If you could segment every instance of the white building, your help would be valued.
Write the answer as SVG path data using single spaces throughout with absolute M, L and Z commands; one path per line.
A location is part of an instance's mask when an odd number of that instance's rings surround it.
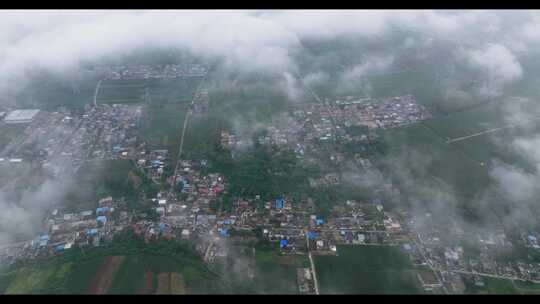
M 27 110 L 15 110 L 11 112 L 5 117 L 4 121 L 7 123 L 30 123 L 39 112 L 41 110 L 35 109 L 31 109 Z

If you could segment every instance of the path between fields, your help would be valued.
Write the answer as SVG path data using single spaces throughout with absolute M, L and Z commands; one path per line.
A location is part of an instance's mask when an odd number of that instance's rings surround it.
M 108 291 L 112 284 L 114 276 L 124 261 L 126 256 L 110 256 L 105 258 L 105 259 L 98 268 L 87 290 L 87 294 L 104 294 Z
M 312 255 L 310 249 L 309 243 L 309 239 L 307 236 L 307 231 L 306 234 L 306 239 L 308 255 L 310 262 L 312 273 L 313 274 L 314 286 L 316 295 L 319 295 L 318 281 L 316 273 L 315 265 L 313 261 Z
M 180 164 L 180 160 L 182 153 L 185 134 L 188 124 L 190 115 L 192 114 L 194 105 L 199 92 L 202 86 L 206 79 L 207 73 L 201 81 L 195 91 L 192 98 L 189 109 L 186 113 L 181 134 L 180 142 L 179 147 L 176 163 L 173 175 L 173 181 L 170 188 L 169 193 L 169 197 L 173 192 L 174 188 L 176 184 L 176 178 Z
M 94 107 L 97 107 L 97 97 L 102 80 L 99 80 L 96 86 L 94 97 Z

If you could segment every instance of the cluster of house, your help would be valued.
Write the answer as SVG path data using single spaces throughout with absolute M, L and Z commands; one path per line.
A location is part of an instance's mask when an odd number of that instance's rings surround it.
M 209 93 L 207 89 L 201 89 L 196 92 L 196 95 L 194 96 L 193 109 L 193 113 L 197 115 L 198 114 L 204 114 L 208 112 L 210 102 Z
M 309 181 L 310 187 L 314 188 L 321 187 L 325 187 L 338 185 L 340 183 L 340 179 L 338 174 L 336 173 L 329 173 L 319 178 L 309 178 L 308 181 Z
M 222 131 L 221 134 L 220 142 L 222 147 L 229 150 L 234 148 L 236 144 L 236 136 L 226 131 Z
M 420 121 L 429 118 L 430 114 L 425 108 L 418 104 L 412 95 L 405 95 L 396 97 L 379 99 L 361 98 L 351 96 L 337 99 L 328 99 L 324 102 L 303 104 L 292 109 L 287 116 L 272 125 L 265 128 L 257 140 L 261 145 L 286 146 L 294 150 L 298 158 L 303 158 L 307 152 L 316 152 L 322 146 L 339 142 L 353 142 L 360 145 L 368 144 L 377 137 L 373 129 L 398 127 L 403 125 Z M 223 136 L 223 145 L 229 147 L 235 145 L 228 141 L 227 136 Z
M 94 71 L 102 76 L 104 80 L 124 80 L 147 79 L 172 79 L 182 77 L 189 77 L 204 76 L 208 70 L 206 66 L 198 64 L 168 64 L 166 65 L 129 65 L 107 66 L 98 66 L 93 69 Z
M 74 246 L 98 246 L 103 242 L 111 241 L 115 233 L 122 231 L 127 227 L 130 221 L 130 216 L 126 210 L 124 201 L 115 200 L 111 197 L 107 197 L 99 200 L 95 210 L 86 210 L 78 212 L 68 212 L 57 209 L 52 210 L 47 216 L 44 222 L 43 233 L 34 239 L 23 242 L 14 246 L 6 247 L 4 251 L 0 251 L 0 262 L 10 264 L 20 259 L 31 258 L 46 258 L 63 251 L 71 249 Z
M 154 182 L 159 183 L 164 173 L 164 170 L 168 156 L 168 149 L 155 149 L 148 151 L 144 150 L 138 151 L 138 155 L 136 159 L 136 166 L 144 172 L 147 177 L 151 178 Z
M 503 278 L 540 282 L 540 264 L 520 261 L 500 259 L 499 252 L 512 250 L 513 245 L 502 231 L 475 232 L 466 234 L 460 230 L 452 229 L 443 233 L 430 219 L 429 213 L 419 221 L 423 224 L 414 228 L 415 234 L 410 237 L 413 243 L 406 243 L 405 249 L 409 254 L 411 261 L 417 265 L 429 265 L 440 273 L 442 280 L 440 284 L 460 294 L 464 289 L 464 280 L 468 280 L 472 284 L 482 288 L 485 284 L 484 277 L 489 276 Z M 473 256 L 467 255 L 464 248 L 459 244 L 466 240 L 477 244 L 478 253 Z M 433 288 L 431 284 L 426 284 L 426 289 Z
M 297 282 L 299 289 L 300 294 L 314 294 L 316 293 L 315 289 L 315 285 L 314 281 L 313 274 L 310 268 L 297 268 Z
M 206 208 L 208 205 L 209 200 L 214 199 L 225 190 L 225 184 L 223 175 L 218 173 L 202 174 L 201 169 L 207 166 L 207 160 L 193 161 L 181 160 L 179 170 L 176 176 L 171 177 L 175 187 L 182 193 L 188 195 L 184 202 L 191 203 L 196 213 L 199 207 Z
M 141 112 L 140 107 L 131 105 L 109 105 L 103 104 L 96 107 L 87 107 L 82 115 L 72 115 L 70 110 L 64 109 L 42 115 L 42 119 L 33 121 L 26 129 L 19 140 L 15 140 L 10 143 L 11 154 L 17 155 L 22 152 L 16 147 L 17 143 L 34 144 L 37 154 L 32 156 L 32 160 L 38 160 L 53 170 L 56 175 L 56 171 L 67 167 L 75 170 L 79 164 L 89 160 L 102 159 L 125 159 L 135 157 L 136 151 L 141 148 L 137 135 L 138 122 Z M 73 166 L 61 166 L 68 161 L 72 162 Z
M 1 149 L 2 156 L 9 156 L 19 158 L 23 154 L 20 149 L 25 143 L 38 144 L 39 146 L 40 158 L 45 158 L 48 154 L 52 154 L 60 148 L 63 144 L 67 135 L 69 135 L 75 128 L 74 126 L 66 123 L 64 119 L 65 115 L 65 111 L 53 112 L 40 111 L 41 114 L 26 125 L 24 132 L 11 141 Z
M 136 105 L 118 104 L 111 105 L 105 104 L 101 104 L 91 108 L 83 114 L 83 123 L 80 129 L 81 133 L 80 140 L 81 145 L 87 147 L 88 154 L 87 158 L 94 159 L 118 159 L 133 158 L 136 150 L 138 149 L 138 139 L 137 134 L 139 121 L 141 114 L 141 107 Z
M 334 120 L 344 124 L 346 126 L 364 125 L 371 129 L 380 128 L 390 128 L 397 127 L 427 119 L 431 116 L 428 111 L 422 106 L 418 104 L 412 95 L 400 96 L 380 99 L 364 98 L 355 98 L 351 96 L 334 100 L 329 104 L 330 112 Z

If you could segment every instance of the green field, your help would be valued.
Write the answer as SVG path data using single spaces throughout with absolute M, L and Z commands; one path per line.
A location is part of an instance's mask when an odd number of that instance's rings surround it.
M 141 131 L 142 138 L 152 146 L 169 149 L 169 155 L 175 155 L 177 151 L 181 133 L 187 110 L 186 106 L 173 104 L 166 105 L 153 107 L 147 107 L 143 112 Z
M 407 168 L 415 179 L 426 180 L 440 179 L 453 188 L 457 194 L 469 197 L 473 197 L 487 187 L 490 181 L 487 168 L 474 159 L 452 145 L 447 144 L 431 130 L 425 127 L 421 124 L 415 124 L 403 128 L 386 130 L 381 132 L 383 140 L 388 144 L 388 152 L 385 156 L 385 160 L 391 167 L 389 171 L 398 171 L 397 166 L 403 166 L 407 163 Z
M 314 256 L 321 294 L 416 294 L 421 292 L 416 276 L 416 272 L 406 256 L 398 247 L 378 246 L 338 246 L 338 256 Z
M 135 167 L 134 163 L 129 160 L 108 160 L 104 161 L 97 161 L 86 163 L 80 167 L 75 175 L 74 182 L 74 187 L 71 187 L 65 197 L 65 206 L 70 209 L 77 210 L 95 208 L 98 200 L 106 196 L 121 197 L 125 197 L 128 203 L 138 201 L 137 198 L 141 191 L 152 193 L 156 190 L 152 188 L 153 184 L 142 176 L 142 175 Z
M 0 128 L 0 147 L 3 147 L 18 136 L 22 134 L 27 126 L 26 124 L 21 125 L 19 124 L 3 124 Z
M 101 83 L 96 99 L 97 103 L 131 103 L 144 102 L 145 91 L 145 87 L 146 83 L 144 80 L 109 80 Z
M 33 262 L 3 271 L 0 275 L 0 293 L 9 294 L 25 294 L 29 293 L 46 294 L 82 294 L 87 293 L 93 281 L 104 279 L 96 275 L 105 260 L 113 256 L 124 256 L 123 260 L 117 271 L 112 273 L 110 286 L 106 289 L 106 293 L 119 294 L 135 294 L 140 292 L 146 281 L 145 273 L 151 273 L 154 277 L 161 273 L 174 273 L 181 274 L 182 282 L 171 280 L 171 282 L 182 283 L 180 288 L 171 285 L 171 290 L 180 289 L 190 293 L 215 293 L 223 290 L 217 276 L 209 271 L 187 243 L 179 243 L 172 241 L 164 241 L 146 244 L 141 239 L 126 235 L 111 244 L 99 247 L 87 248 L 83 251 L 79 249 L 71 249 L 62 256 L 56 257 L 45 262 Z M 155 293 L 156 286 L 155 282 L 143 293 Z
M 284 256 L 279 254 L 279 249 L 277 243 L 270 244 L 258 244 L 253 247 L 244 245 L 230 246 L 229 256 L 221 260 L 214 266 L 226 287 L 225 292 L 238 294 L 298 294 L 298 290 L 296 269 L 300 267 L 307 267 L 308 263 L 306 256 Z
M 471 294 L 496 294 L 515 295 L 540 294 L 540 284 L 530 282 L 516 281 L 505 279 L 488 278 L 484 278 L 485 286 L 482 287 L 474 286 L 470 281 L 467 287 L 466 293 Z
M 150 104 L 155 105 L 169 104 L 171 103 L 188 104 L 190 103 L 197 88 L 202 81 L 202 77 L 189 77 L 185 78 L 170 79 L 158 80 L 149 80 L 147 86 L 148 87 L 149 99 Z

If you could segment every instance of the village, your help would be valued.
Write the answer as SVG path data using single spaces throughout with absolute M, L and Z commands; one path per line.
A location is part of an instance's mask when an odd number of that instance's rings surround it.
M 25 145 L 33 145 L 39 162 L 53 170 L 69 167 L 72 173 L 84 163 L 95 160 L 129 160 L 156 185 L 163 186 L 155 197 L 141 198 L 141 203 L 151 207 L 157 217 L 151 219 L 146 212 L 130 210 L 123 197 L 105 197 L 96 202 L 96 208 L 71 213 L 61 209 L 49 210 L 43 222 L 42 232 L 31 240 L 0 246 L 0 263 L 12 264 L 19 260 L 47 258 L 75 247 L 98 246 L 111 241 L 116 234 L 131 230 L 149 242 L 158 238 L 193 240 L 205 262 L 211 263 L 227 254 L 224 242 L 250 242 L 260 239 L 279 245 L 279 253 L 286 255 L 339 255 L 339 246 L 348 245 L 375 246 L 401 246 L 414 264 L 429 268 L 418 277 L 426 291 L 441 290 L 462 293 L 465 287 L 463 280 L 471 278 L 476 286 L 482 286 L 484 277 L 501 277 L 519 280 L 540 281 L 540 265 L 520 262 L 496 262 L 493 248 L 513 246 L 504 235 L 474 236 L 482 246 L 479 256 L 470 258 L 463 246 L 443 242 L 442 234 L 432 222 L 427 228 L 410 225 L 415 220 L 405 212 L 386 210 L 380 197 L 367 201 L 346 200 L 336 201 L 326 217 L 319 214 L 311 196 L 300 200 L 284 195 L 264 201 L 259 194 L 253 197 L 235 197 L 231 208 L 223 208 L 223 195 L 228 193 L 229 185 L 223 174 L 211 171 L 207 160 L 180 159 L 172 177 L 164 172 L 172 166 L 167 149 L 149 149 L 139 135 L 141 106 L 124 104 L 100 104 L 92 106 L 87 105 L 81 116 L 64 109 L 49 113 L 44 111 L 23 122 L 28 124 L 24 134 L 5 147 L 0 156 L 24 161 L 29 158 L 21 153 Z M 294 149 L 297 158 L 316 157 L 316 152 L 326 147 L 351 142 L 363 144 L 373 140 L 375 129 L 394 128 L 426 119 L 431 115 L 416 103 L 413 96 L 407 95 L 378 100 L 350 96 L 302 106 L 291 111 L 284 124 L 269 126 L 257 140 L 260 144 Z M 105 79 L 173 78 L 207 73 L 203 66 L 154 66 L 106 67 L 102 72 L 106 74 Z M 315 274 L 312 268 L 297 268 L 300 293 L 315 293 Z M 338 172 L 326 172 L 323 176 L 309 178 L 310 188 L 333 187 L 342 183 Z M 224 129 L 221 133 L 221 145 L 233 151 L 244 139 Z M 204 90 L 195 95 L 194 113 L 203 114 L 208 106 L 208 92 Z M 525 245 L 535 249 L 540 248 L 534 235 L 526 234 L 522 237 Z M 374 167 L 368 158 L 355 156 L 354 162 L 361 168 L 369 169 Z M 399 196 L 399 191 L 391 185 L 381 185 L 381 191 Z M 341 162 L 346 158 L 343 154 L 332 150 L 330 161 Z M 67 161 L 71 162 L 70 166 L 61 165 Z
M 103 80 L 128 80 L 151 79 L 173 79 L 181 77 L 200 77 L 205 75 L 208 70 L 205 66 L 198 64 L 168 64 L 164 65 L 128 65 L 106 66 L 98 66 L 93 68 L 93 71 L 99 75 L 101 75 Z

